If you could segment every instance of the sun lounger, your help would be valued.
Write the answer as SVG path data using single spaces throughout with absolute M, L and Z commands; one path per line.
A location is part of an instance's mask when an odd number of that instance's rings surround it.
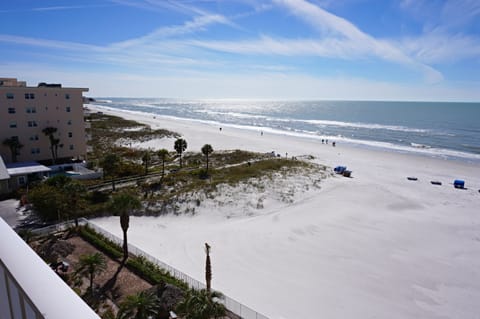
M 416 181 L 419 179 L 416 177 L 414 177 L 410 176 L 412 177 L 407 177 L 408 180 L 412 181 Z
M 442 185 L 442 182 L 438 181 L 431 181 L 431 184 L 436 185 Z

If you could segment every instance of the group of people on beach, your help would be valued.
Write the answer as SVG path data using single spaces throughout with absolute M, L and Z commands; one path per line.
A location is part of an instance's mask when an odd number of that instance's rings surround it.
M 328 144 L 328 139 L 322 139 L 321 142 L 322 140 L 322 144 Z M 336 142 L 334 140 L 332 143 L 333 148 L 334 147 L 336 146 Z

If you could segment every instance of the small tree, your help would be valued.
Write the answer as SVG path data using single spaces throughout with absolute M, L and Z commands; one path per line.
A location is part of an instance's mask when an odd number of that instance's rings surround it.
M 147 151 L 145 151 L 142 157 L 142 162 L 144 165 L 145 171 L 145 175 L 149 174 L 148 173 L 148 167 L 151 161 L 151 157 L 150 152 L 148 149 Z
M 89 255 L 84 255 L 80 256 L 79 260 L 79 264 L 77 265 L 75 273 L 76 275 L 87 276 L 89 277 L 89 283 L 90 292 L 93 297 L 94 291 L 93 285 L 94 277 L 107 269 L 107 265 L 105 257 L 99 253 Z
M 20 143 L 18 138 L 16 137 L 10 137 L 12 138 L 7 138 L 1 143 L 4 145 L 8 147 L 9 147 L 11 154 L 12 162 L 17 162 L 17 156 L 19 155 L 19 151 L 24 145 Z
M 186 140 L 180 138 L 176 140 L 174 144 L 174 148 L 177 153 L 180 157 L 180 167 L 182 167 L 182 154 L 187 148 L 187 144 Z
M 120 306 L 118 314 L 117 319 L 144 319 L 155 318 L 158 313 L 160 308 L 159 299 L 155 294 L 144 291 L 138 293 L 133 295 L 127 296 L 124 302 Z
M 28 193 L 28 200 L 33 206 L 34 210 L 42 220 L 50 221 L 68 218 L 71 214 L 76 220 L 79 216 L 81 209 L 86 206 L 84 198 L 86 194 L 86 188 L 76 180 L 73 180 L 69 177 L 61 175 L 57 175 L 50 178 L 34 188 Z
M 72 180 L 71 182 L 66 184 L 63 188 L 66 198 L 68 201 L 68 207 L 70 211 L 71 215 L 73 215 L 75 221 L 75 225 L 77 228 L 79 224 L 78 219 L 81 215 L 81 210 L 86 208 L 87 206 L 85 198 L 86 190 L 85 186 L 76 181 Z
M 217 301 L 223 298 L 222 294 L 216 291 L 208 292 L 204 289 L 199 291 L 189 290 L 187 294 L 183 300 L 179 303 L 176 310 L 178 314 L 182 316 L 186 319 L 203 319 L 220 318 L 224 316 L 226 312 L 225 306 Z
M 112 190 L 115 191 L 115 177 L 119 169 L 121 160 L 119 156 L 117 154 L 113 153 L 108 153 L 103 159 L 101 163 L 101 165 L 103 168 L 104 174 L 104 178 L 109 175 L 111 178 L 112 186 Z
M 202 148 L 201 150 L 202 152 L 206 157 L 206 171 L 208 175 L 209 163 L 209 153 L 210 155 L 213 151 L 213 149 L 211 145 L 209 144 L 205 144 Z
M 168 150 L 163 148 L 158 151 L 157 154 L 159 158 L 162 162 L 162 179 L 163 179 L 165 171 L 165 163 L 167 159 L 169 154 Z
M 123 234 L 123 252 L 124 254 L 122 263 L 126 261 L 128 257 L 128 250 L 127 233 L 129 226 L 129 215 L 132 211 L 141 207 L 141 203 L 137 197 L 129 193 L 120 193 L 113 196 L 110 204 L 110 208 L 115 211 L 119 213 L 120 217 L 120 222 Z

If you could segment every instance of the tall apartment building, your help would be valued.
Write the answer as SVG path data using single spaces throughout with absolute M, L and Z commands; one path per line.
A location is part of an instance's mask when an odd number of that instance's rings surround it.
M 25 82 L 12 78 L 0 78 L 0 156 L 4 159 L 5 163 L 38 161 L 46 163 L 52 160 L 52 150 L 50 137 L 44 134 L 43 130 L 48 127 L 57 129 L 52 136 L 58 147 L 54 147 L 58 160 L 67 159 L 84 159 L 86 154 L 86 147 L 85 126 L 83 108 L 83 92 L 87 92 L 88 88 L 69 88 L 63 87 L 59 84 L 51 84 L 41 83 L 35 87 L 27 86 Z M 19 148 L 16 157 L 11 148 L 3 143 L 7 140 L 17 140 L 23 147 Z

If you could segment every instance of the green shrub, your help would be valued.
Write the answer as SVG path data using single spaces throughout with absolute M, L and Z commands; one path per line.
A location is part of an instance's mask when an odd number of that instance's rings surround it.
M 135 256 L 128 259 L 127 262 L 127 266 L 129 269 L 140 277 L 154 285 L 158 284 L 162 282 L 168 283 L 176 286 L 184 290 L 188 290 L 188 285 L 184 282 L 177 279 L 169 274 L 166 270 L 162 269 L 157 265 L 149 261 L 143 256 Z
M 79 234 L 88 242 L 112 258 L 117 259 L 121 258 L 123 255 L 122 249 L 118 245 L 112 241 L 106 238 L 102 235 L 95 232 L 88 227 L 83 227 L 79 229 Z
M 172 284 L 184 290 L 188 290 L 188 285 L 184 282 L 170 275 L 166 270 L 162 269 L 157 265 L 149 261 L 143 256 L 130 256 L 126 263 L 127 268 L 143 279 L 154 285 L 163 282 Z M 119 259 L 123 257 L 123 252 L 120 246 L 87 226 L 80 228 L 79 234 L 88 242 L 109 256 L 115 259 Z

